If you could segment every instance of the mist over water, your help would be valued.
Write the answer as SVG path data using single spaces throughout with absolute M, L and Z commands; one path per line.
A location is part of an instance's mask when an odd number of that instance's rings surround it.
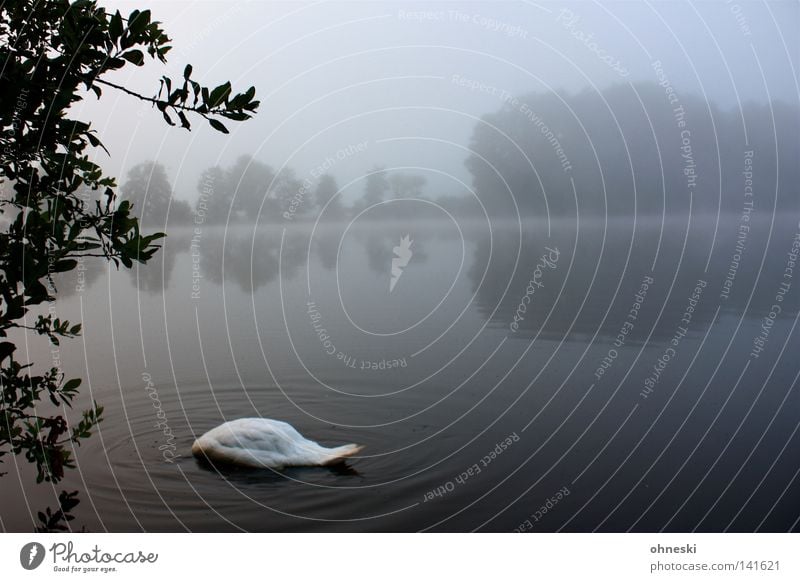
M 122 100 L 82 111 L 102 126 L 124 196 L 135 203 L 144 231 L 166 230 L 163 247 L 150 263 L 127 272 L 87 259 L 73 272 L 55 277 L 57 316 L 83 323 L 83 339 L 66 342 L 55 352 L 40 337 L 16 336 L 31 358 L 85 379 L 80 403 L 102 402 L 106 420 L 75 453 L 79 470 L 67 475 L 65 488 L 83 492 L 78 521 L 92 531 L 796 531 L 800 525 L 798 349 L 800 222 L 800 92 L 797 79 L 797 3 L 324 3 L 183 3 L 153 4 L 153 11 L 174 35 L 177 61 L 207 62 L 211 78 L 223 75 L 257 86 L 264 111 L 229 136 L 164 132 L 148 110 L 125 116 Z M 224 421 L 242 417 L 280 418 L 320 444 L 365 444 L 360 456 L 333 467 L 245 470 L 199 462 L 189 452 L 194 439 Z M 53 501 L 52 486 L 26 487 L 7 477 L 0 482 L 4 498 L 2 528 L 29 531 L 36 508 Z

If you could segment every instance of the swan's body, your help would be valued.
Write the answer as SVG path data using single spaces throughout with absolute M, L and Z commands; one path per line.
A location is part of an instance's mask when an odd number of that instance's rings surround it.
M 321 466 L 335 464 L 361 451 L 363 447 L 353 444 L 330 448 L 324 447 L 304 437 L 288 423 L 264 418 L 243 418 L 227 422 L 205 433 L 193 443 L 192 452 L 195 457 L 204 457 L 213 462 L 229 463 L 248 467 L 280 469 L 289 466 Z

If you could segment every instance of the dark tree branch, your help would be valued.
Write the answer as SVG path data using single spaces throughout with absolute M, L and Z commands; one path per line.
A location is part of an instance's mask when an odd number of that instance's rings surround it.
M 178 104 L 174 104 L 152 97 L 148 97 L 130 90 L 123 86 L 96 77 L 93 82 L 102 84 L 114 88 L 143 101 L 158 105 L 160 104 L 174 109 L 196 113 L 206 118 L 210 115 L 222 114 L 226 110 L 219 108 L 211 109 L 203 111 L 197 106 L 190 106 Z

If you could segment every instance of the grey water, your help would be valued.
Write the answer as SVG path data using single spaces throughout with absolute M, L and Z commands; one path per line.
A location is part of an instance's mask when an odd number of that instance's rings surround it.
M 22 477 L 1 479 L 4 530 L 30 532 L 42 507 L 54 504 L 59 489 L 81 491 L 73 527 L 96 531 L 778 531 L 797 530 L 800 507 L 796 325 L 800 282 L 794 260 L 799 218 L 786 215 L 753 220 L 741 245 L 741 216 L 708 216 L 527 220 L 494 222 L 417 219 L 319 224 L 196 225 L 171 229 L 161 252 L 149 264 L 126 271 L 89 261 L 58 280 L 57 316 L 83 323 L 83 335 L 56 348 L 27 335 L 20 346 L 36 364 L 52 364 L 85 381 L 71 417 L 94 400 L 105 407 L 105 417 L 95 434 L 75 450 L 77 468 L 59 485 L 35 485 L 24 460 L 11 469 Z M 194 438 L 228 419 L 251 416 L 282 419 L 321 444 L 360 443 L 367 447 L 359 457 L 334 467 L 246 470 L 209 465 L 190 456 Z M 405 236 L 411 242 L 407 265 L 391 270 Z

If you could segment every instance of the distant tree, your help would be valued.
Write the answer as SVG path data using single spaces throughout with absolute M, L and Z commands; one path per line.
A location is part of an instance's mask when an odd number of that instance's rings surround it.
M 737 194 L 741 175 L 737 168 L 741 151 L 763 151 L 762 164 L 775 163 L 777 169 L 754 176 L 765 193 L 797 183 L 800 168 L 796 135 L 800 120 L 797 104 L 743 102 L 741 108 L 727 109 L 689 92 L 682 93 L 679 105 L 670 103 L 661 87 L 655 82 L 613 85 L 600 91 L 584 90 L 574 94 L 534 93 L 518 96 L 519 106 L 506 105 L 482 118 L 472 132 L 466 166 L 472 177 L 472 187 L 490 214 L 509 216 L 519 213 L 534 216 L 582 216 L 684 214 L 690 212 L 739 212 L 741 204 Z M 690 197 L 690 191 L 711 191 L 723 194 L 699 199 Z M 795 194 L 777 195 L 779 201 L 797 201 Z M 683 131 L 679 123 L 691 124 L 690 140 Z M 768 132 L 750 130 L 754 127 L 772 129 Z
M 401 173 L 393 173 L 388 180 L 393 194 L 395 198 L 419 198 L 422 193 L 422 189 L 427 181 L 425 177 L 420 175 Z
M 365 182 L 364 193 L 361 198 L 354 203 L 350 213 L 354 216 L 357 215 L 365 209 L 384 200 L 387 192 L 391 188 L 386 178 L 386 173 L 384 169 L 379 167 L 375 167 L 366 175 Z
M 151 227 L 166 226 L 167 218 L 172 224 L 189 222 L 191 211 L 189 204 L 185 201 L 173 200 L 173 190 L 163 165 L 152 161 L 140 163 L 130 169 L 127 180 L 121 187 L 122 199 L 130 202 L 133 206 L 133 211 L 135 215 L 143 225 Z
M 326 220 L 341 220 L 345 215 L 345 210 L 342 204 L 340 196 L 337 196 L 339 189 L 335 179 L 331 174 L 323 174 L 320 178 L 315 191 L 315 200 L 317 207 L 321 210 L 325 206 L 325 212 L 322 218 Z
M 371 205 L 383 201 L 386 193 L 390 187 L 386 177 L 385 171 L 381 168 L 373 168 L 366 178 L 365 190 L 363 198 L 365 205 Z
M 302 184 L 291 168 L 284 168 L 277 176 L 272 167 L 249 156 L 242 156 L 228 169 L 216 167 L 206 169 L 199 180 L 198 189 L 200 196 L 196 202 L 195 211 L 203 214 L 204 221 L 211 223 L 222 223 L 228 221 L 230 216 L 230 222 L 245 221 L 250 222 L 259 217 L 263 220 L 275 220 L 285 210 L 301 188 Z M 299 214 L 308 209 L 301 204 L 295 211 Z
M 203 171 L 197 185 L 198 197 L 194 207 L 195 219 L 204 223 L 215 224 L 222 223 L 227 219 L 232 199 L 232 194 L 228 182 L 226 172 L 218 166 L 213 166 Z
M 255 159 L 250 156 L 241 156 L 227 172 L 226 183 L 228 190 L 226 194 L 231 198 L 237 218 L 254 220 L 260 209 L 268 190 L 269 185 L 275 177 L 274 171 L 270 166 Z
M 234 96 L 229 82 L 209 90 L 192 79 L 192 65 L 187 65 L 179 82 L 162 76 L 158 93 L 149 97 L 107 79 L 106 74 L 130 65 L 142 66 L 148 56 L 165 64 L 171 42 L 158 21 L 152 21 L 150 11 L 133 10 L 127 17 L 107 11 L 90 0 L 71 3 L 65 0 L 8 0 L 0 4 L 0 183 L 13 182 L 13 191 L 0 197 L 0 339 L 17 330 L 46 336 L 54 344 L 79 334 L 82 328 L 49 314 L 30 312 L 57 298 L 52 274 L 74 271 L 84 257 L 99 257 L 127 267 L 148 261 L 156 253 L 162 233 L 143 235 L 128 200 L 115 204 L 116 181 L 91 159 L 104 147 L 89 123 L 74 118 L 73 105 L 92 95 L 99 98 L 106 87 L 153 105 L 169 124 L 190 128 L 189 115 L 204 117 L 216 130 L 228 133 L 220 118 L 238 121 L 248 119 L 258 106 L 253 88 Z M 32 364 L 19 360 L 14 342 L 0 340 L 0 459 L 7 454 L 22 455 L 36 467 L 36 481 L 60 482 L 66 468 L 75 466 L 70 450 L 90 433 L 101 419 L 102 407 L 95 404 L 72 425 L 64 416 L 78 394 L 79 378 L 65 380 L 64 373 L 56 366 L 37 374 Z M 58 510 L 38 513 L 42 530 L 64 529 L 78 500 L 75 493 L 61 492 Z M 84 199 L 80 189 L 89 188 L 98 198 Z
M 292 201 L 298 194 L 302 186 L 302 182 L 297 178 L 295 172 L 290 168 L 284 167 L 268 185 L 267 198 L 262 210 L 262 218 L 269 220 L 274 220 L 283 212 L 289 210 Z M 306 201 L 302 201 L 295 206 L 295 214 L 300 215 L 308 212 L 310 204 Z

